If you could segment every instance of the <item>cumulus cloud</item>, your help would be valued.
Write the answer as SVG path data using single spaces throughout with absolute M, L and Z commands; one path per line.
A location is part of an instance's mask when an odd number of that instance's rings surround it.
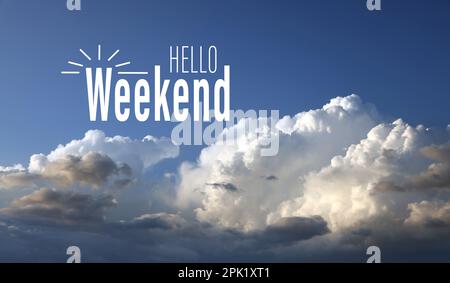
M 260 157 L 261 144 L 254 134 L 243 137 L 236 145 L 215 144 L 203 150 L 196 164 L 185 163 L 179 168 L 181 181 L 178 188 L 178 206 L 183 209 L 193 209 L 199 220 L 218 224 L 223 227 L 241 229 L 247 231 L 263 229 L 270 223 L 269 215 L 274 212 L 283 201 L 294 199 L 302 194 L 304 178 L 311 172 L 327 165 L 334 156 L 345 152 L 346 148 L 363 139 L 372 128 L 377 125 L 380 116 L 373 106 L 363 103 L 358 96 L 353 95 L 343 98 L 337 97 L 320 109 L 301 112 L 293 117 L 285 116 L 276 124 L 279 131 L 280 146 L 278 155 L 271 157 Z M 238 193 L 222 190 L 209 190 L 207 184 L 229 183 L 239 188 Z M 269 178 L 261 178 L 261 176 L 277 176 Z M 235 127 L 240 127 L 243 121 Z
M 120 188 L 125 187 L 132 182 L 133 174 L 132 170 L 128 165 L 114 162 L 109 156 L 94 152 L 89 152 L 82 156 L 66 155 L 52 161 L 45 161 L 45 164 L 41 164 L 40 170 L 31 172 L 25 169 L 14 171 L 9 171 L 0 175 L 0 187 L 8 189 L 15 188 L 31 187 L 37 188 L 44 185 L 49 185 L 61 188 L 67 188 L 78 184 L 84 186 L 96 189 L 107 185 L 112 188 Z
M 147 169 L 164 159 L 176 157 L 179 151 L 178 147 L 165 138 L 158 139 L 147 135 L 141 141 L 122 136 L 108 137 L 102 132 L 97 130 L 91 130 L 86 133 L 82 140 L 74 140 L 65 145 L 60 145 L 47 155 L 37 154 L 31 156 L 28 167 L 20 165 L 5 167 L 0 167 L 0 188 L 13 190 L 3 191 L 2 201 L 7 203 L 9 198 L 10 205 L 0 210 L 0 212 L 20 220 L 38 220 L 42 223 L 75 224 L 82 226 L 83 222 L 90 223 L 101 220 L 112 210 L 106 209 L 113 207 L 121 212 L 119 200 L 124 199 L 124 205 L 134 202 L 134 207 L 139 212 L 138 202 L 147 203 L 151 201 L 142 198 L 140 187 L 145 187 L 145 182 L 140 180 Z M 121 194 L 121 188 L 130 188 L 131 193 Z
M 410 211 L 410 215 L 405 221 L 406 224 L 411 225 L 422 225 L 430 227 L 445 227 L 450 228 L 450 202 L 435 201 L 422 201 L 418 203 L 412 203 L 407 206 Z
M 9 167 L 0 167 L 0 188 L 33 187 L 37 188 L 42 186 L 69 187 L 77 184 L 94 188 L 98 188 L 107 185 L 111 187 L 125 187 L 133 181 L 133 177 L 140 176 L 144 170 L 164 159 L 176 157 L 179 151 L 178 147 L 174 145 L 168 139 L 158 139 L 147 135 L 143 140 L 133 140 L 127 137 L 118 136 L 112 137 L 106 137 L 102 131 L 92 130 L 86 133 L 82 140 L 74 140 L 65 145 L 60 145 L 48 155 L 40 154 L 31 155 L 28 169 L 21 165 L 17 165 Z
M 25 169 L 21 164 L 17 164 L 13 166 L 9 166 L 3 167 L 5 166 L 0 166 L 0 174 L 8 173 L 21 172 L 25 170 Z
M 421 125 L 414 127 L 399 119 L 392 122 L 381 122 L 379 113 L 370 105 L 366 105 L 355 95 L 333 99 L 320 109 L 300 113 L 292 117 L 285 117 L 277 124 L 280 140 L 280 153 L 273 157 L 263 157 L 258 154 L 259 141 L 251 135 L 236 145 L 215 144 L 203 150 L 197 163 L 183 163 L 179 169 L 180 181 L 178 188 L 178 207 L 193 212 L 196 219 L 224 229 L 232 229 L 253 235 L 274 229 L 278 223 L 292 219 L 306 219 L 319 227 L 315 234 L 321 236 L 302 241 L 321 251 L 321 245 L 326 244 L 331 249 L 339 250 L 340 245 L 362 248 L 368 243 L 381 245 L 395 242 L 396 237 L 401 241 L 412 243 L 419 240 L 413 237 L 423 234 L 411 227 L 420 223 L 430 223 L 448 226 L 447 209 L 450 194 L 446 191 L 449 187 L 449 150 L 450 130 L 446 129 L 430 129 Z M 208 184 L 232 184 L 240 190 L 209 190 Z M 433 232 L 427 236 L 443 236 Z M 299 227 L 291 232 L 306 230 Z M 277 176 L 269 178 L 260 176 Z
M 39 180 L 39 176 L 35 174 L 32 174 L 28 173 L 25 169 L 22 171 L 12 171 L 0 173 L 0 189 L 4 189 L 30 187 L 34 187 L 35 185 L 35 181 Z
M 47 164 L 40 169 L 40 174 L 43 178 L 51 180 L 60 187 L 69 187 L 78 182 L 84 185 L 96 187 L 100 187 L 107 182 L 108 178 L 114 175 L 122 176 L 126 178 L 130 178 L 132 174 L 131 168 L 126 164 L 116 164 L 109 156 L 94 152 L 89 152 L 82 156 L 65 155 L 58 159 L 45 163 Z
M 406 176 L 402 182 L 398 182 L 387 180 L 381 181 L 373 187 L 375 190 L 384 192 L 391 191 L 417 191 L 421 190 L 430 192 L 434 190 L 443 190 L 445 191 L 450 189 L 450 166 L 449 149 L 450 147 L 449 142 L 441 145 L 435 145 L 427 146 L 421 149 L 420 152 L 423 156 L 434 161 L 423 171 L 411 176 Z
M 121 259 L 177 261 L 268 260 L 360 260 L 369 244 L 382 247 L 383 259 L 408 259 L 415 256 L 427 259 L 448 259 L 450 245 L 437 240 L 450 237 L 450 195 L 449 184 L 450 128 L 438 129 L 410 125 L 403 120 L 385 121 L 375 108 L 354 95 L 332 99 L 321 108 L 283 117 L 274 128 L 261 133 L 238 136 L 235 144 L 214 144 L 203 149 L 195 162 L 181 162 L 177 173 L 166 173 L 157 181 L 141 182 L 133 188 L 137 193 L 131 197 L 126 193 L 133 190 L 100 190 L 95 188 L 130 185 L 143 172 L 166 158 L 177 157 L 179 149 L 168 140 L 149 137 L 139 140 L 122 137 L 106 137 L 101 131 L 89 131 L 84 138 L 62 145 L 47 155 L 33 155 L 28 167 L 20 166 L 0 167 L 0 187 L 30 186 L 31 191 L 0 210 L 0 239 L 10 240 L 14 237 L 29 237 L 22 227 L 34 222 L 70 225 L 80 237 L 92 238 L 119 246 L 115 253 L 90 245 L 88 239 L 83 243 L 108 260 Z M 260 156 L 265 139 L 277 133 L 280 143 L 278 156 Z M 234 128 L 244 127 L 252 121 L 243 118 Z M 165 206 L 151 206 L 158 201 L 157 196 L 165 200 Z M 52 184 L 52 189 L 40 189 L 42 185 Z M 411 253 L 410 247 L 420 250 L 420 254 Z M 146 204 L 140 209 L 135 209 L 138 202 Z M 95 189 L 82 190 L 77 184 Z M 111 212 L 116 213 L 114 218 L 109 217 Z
M 449 162 L 450 160 L 450 142 L 440 145 L 435 145 L 427 146 L 420 151 L 424 154 L 423 155 L 431 159 L 438 161 L 445 162 Z
M 128 165 L 136 172 L 140 172 L 148 168 L 164 159 L 178 156 L 179 152 L 179 148 L 172 143 L 168 138 L 156 138 L 148 135 L 141 140 L 135 140 L 128 137 L 119 136 L 107 137 L 104 132 L 97 130 L 89 130 L 85 135 L 83 139 L 71 141 L 65 145 L 60 145 L 47 156 L 40 154 L 31 156 L 28 168 L 31 173 L 40 172 L 47 162 L 52 162 L 68 155 L 81 156 L 88 154 L 90 152 L 94 152 L 109 156 L 115 162 Z
M 103 195 L 95 197 L 91 195 L 65 191 L 59 191 L 52 189 L 43 188 L 16 200 L 8 207 L 0 210 L 0 212 L 5 214 L 13 218 L 28 221 L 32 221 L 44 223 L 67 224 L 71 225 L 78 224 L 86 225 L 103 221 L 104 213 L 106 209 L 115 206 L 116 200 L 110 195 Z

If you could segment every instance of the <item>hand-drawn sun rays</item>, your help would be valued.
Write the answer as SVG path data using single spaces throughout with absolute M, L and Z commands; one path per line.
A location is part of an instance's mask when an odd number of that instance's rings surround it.
M 147 75 L 148 73 L 149 72 L 135 71 L 117 71 L 117 74 L 122 75 Z M 62 73 L 60 74 L 67 75 L 78 75 L 82 72 L 81 71 L 75 70 L 65 70 L 60 72 Z M 67 63 L 72 66 L 83 68 L 85 67 L 85 64 L 69 60 Z M 99 44 L 97 48 L 97 59 L 100 63 L 102 60 L 102 46 Z M 79 50 L 82 55 L 86 59 L 90 62 L 92 62 L 92 58 L 87 52 L 80 48 Z M 127 66 L 131 64 L 131 61 L 125 61 L 125 62 L 114 64 L 114 68 L 119 68 Z M 107 62 L 110 62 L 119 54 L 120 50 L 118 49 L 108 57 Z

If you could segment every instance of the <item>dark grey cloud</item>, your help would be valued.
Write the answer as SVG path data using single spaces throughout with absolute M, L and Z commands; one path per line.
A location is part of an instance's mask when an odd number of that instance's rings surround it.
M 446 143 L 441 145 L 434 145 L 422 148 L 420 152 L 426 157 L 437 162 L 431 164 L 422 172 L 416 175 L 405 177 L 404 181 L 400 183 L 392 180 L 383 180 L 375 185 L 375 192 L 384 192 L 395 191 L 399 192 L 414 191 L 430 191 L 434 189 L 441 190 L 450 190 L 450 143 Z
M 10 206 L 6 208 L 0 209 L 0 212 L 9 216 L 15 219 L 20 219 L 24 221 L 37 222 L 47 224 L 87 225 L 94 223 L 103 221 L 105 210 L 116 205 L 115 199 L 110 195 L 101 195 L 97 196 L 67 191 L 59 191 L 52 189 L 43 188 L 12 202 Z
M 422 154 L 426 157 L 430 159 L 442 162 L 449 162 L 450 160 L 450 142 L 440 145 L 435 145 L 424 147 L 421 151 Z
M 90 152 L 82 156 L 66 155 L 55 160 L 49 161 L 37 172 L 30 172 L 26 170 L 2 173 L 0 175 L 0 187 L 7 188 L 39 187 L 46 186 L 65 188 L 78 184 L 94 188 L 98 188 L 107 185 L 113 188 L 122 188 L 127 186 L 133 182 L 133 173 L 131 168 L 126 164 L 116 163 L 107 155 L 95 152 Z M 111 183 L 108 180 L 113 179 Z
M 168 230 L 172 229 L 181 228 L 187 222 L 183 218 L 178 215 L 174 214 L 164 213 L 158 213 L 154 214 L 145 214 L 135 218 L 130 222 L 125 224 L 128 228 L 147 229 L 161 229 Z
M 271 176 L 266 176 L 265 179 L 269 181 L 274 181 L 278 180 L 278 177 L 277 177 L 273 175 L 269 175 Z
M 320 217 L 305 218 L 301 217 L 284 218 L 263 230 L 245 233 L 239 230 L 227 229 L 220 229 L 212 225 L 194 220 L 187 220 L 178 214 L 162 213 L 144 214 L 129 221 L 115 222 L 100 221 L 100 217 L 94 217 L 95 225 L 86 225 L 86 219 L 76 225 L 67 226 L 67 221 L 54 222 L 58 213 L 48 211 L 43 214 L 41 209 L 33 209 L 19 215 L 22 217 L 8 217 L 3 233 L 0 226 L 0 239 L 14 237 L 21 240 L 13 242 L 21 245 L 23 250 L 16 248 L 19 254 L 12 255 L 8 249 L 9 258 L 17 258 L 20 254 L 24 259 L 30 258 L 34 261 L 38 260 L 40 254 L 48 253 L 40 260 L 49 261 L 64 261 L 64 256 L 55 252 L 55 248 L 77 244 L 82 249 L 85 262 L 107 261 L 112 262 L 135 261 L 221 261 L 225 260 L 236 261 L 266 261 L 277 256 L 276 249 L 289 246 L 328 233 L 327 223 Z M 8 230 L 8 226 L 18 227 L 13 234 Z M 43 216 L 37 222 L 30 214 Z M 0 254 L 7 251 L 0 246 Z M 44 199 L 60 198 L 53 196 Z M 84 200 L 84 208 L 88 201 Z
M 309 239 L 315 236 L 322 235 L 330 232 L 327 226 L 327 222 L 323 218 L 319 216 L 315 216 L 311 217 L 288 217 L 282 218 L 275 223 L 267 227 L 261 235 L 264 241 L 277 243 L 284 242 L 291 242 Z
M 68 230 L 61 226 L 25 224 L 22 219 L 0 219 L 0 241 L 9 245 L 0 245 L 0 261 L 26 261 L 65 262 L 65 249 L 72 244 L 81 247 L 84 262 L 218 262 L 222 261 L 243 262 L 289 262 L 308 261 L 317 262 L 338 261 L 365 262 L 367 246 L 374 245 L 381 247 L 383 262 L 400 261 L 447 261 L 450 253 L 450 242 L 443 240 L 450 236 L 450 230 L 434 227 L 425 227 L 418 230 L 405 225 L 400 221 L 388 217 L 372 219 L 336 233 L 329 233 L 324 220 L 319 217 L 304 218 L 300 217 L 285 218 L 261 231 L 248 233 L 230 229 L 218 229 L 211 225 L 194 221 L 187 221 L 182 225 L 172 225 L 180 220 L 181 216 L 162 213 L 141 216 L 124 223 L 115 223 L 100 222 L 95 225 L 76 230 Z
M 210 186 L 216 189 L 223 189 L 229 191 L 234 192 L 238 191 L 238 189 L 234 184 L 225 182 L 221 182 L 217 183 L 207 183 L 206 185 Z
M 434 163 L 428 168 L 423 172 L 417 175 L 407 177 L 405 182 L 399 183 L 389 180 L 384 180 L 377 183 L 374 188 L 376 192 L 384 192 L 395 191 L 399 192 L 416 191 L 430 191 L 434 189 L 439 190 L 450 190 L 450 163 Z
M 52 181 L 62 187 L 68 187 L 78 183 L 89 186 L 99 187 L 106 183 L 110 176 L 117 175 L 131 176 L 131 168 L 125 164 L 116 164 L 109 156 L 95 152 L 90 152 L 82 156 L 67 155 L 54 161 L 49 162 L 44 168 L 42 172 L 43 177 Z
M 405 185 L 401 184 L 397 184 L 396 182 L 389 180 L 382 180 L 375 184 L 374 189 L 373 187 L 373 192 L 376 193 L 390 192 L 394 191 L 399 192 L 403 192 L 408 190 L 412 188 L 407 188 Z
M 442 189 L 450 189 L 450 163 L 436 163 L 431 165 L 426 171 L 416 176 L 412 176 L 408 184 L 407 185 L 415 189 L 439 188 Z
M 123 178 L 125 179 L 120 179 L 116 180 L 112 183 L 112 187 L 115 188 L 125 188 L 129 186 L 133 183 L 133 179 L 127 178 Z

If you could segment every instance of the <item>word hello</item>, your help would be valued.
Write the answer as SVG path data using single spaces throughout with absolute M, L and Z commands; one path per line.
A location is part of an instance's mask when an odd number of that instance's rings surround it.
M 203 74 L 210 73 L 216 73 L 217 69 L 217 49 L 214 45 L 209 47 L 206 53 L 204 51 L 203 46 L 199 46 L 198 53 L 194 51 L 194 46 L 177 46 L 174 48 L 170 45 L 170 73 L 190 73 L 195 74 L 199 73 Z M 198 66 L 194 66 L 197 61 Z

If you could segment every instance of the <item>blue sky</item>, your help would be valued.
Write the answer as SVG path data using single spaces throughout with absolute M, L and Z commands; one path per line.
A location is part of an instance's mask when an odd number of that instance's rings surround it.
M 429 126 L 445 126 L 449 119 L 450 91 L 450 38 L 448 10 L 449 1 L 385 1 L 382 12 L 368 12 L 363 0 L 345 1 L 200 1 L 118 1 L 84 1 L 81 12 L 70 12 L 65 9 L 65 1 L 48 1 L 2 1 L 0 8 L 0 95 L 0 126 L 4 134 L 0 140 L 0 158 L 3 164 L 26 162 L 31 153 L 50 151 L 58 143 L 64 143 L 92 128 L 104 129 L 109 135 L 121 134 L 138 138 L 148 134 L 159 136 L 169 134 L 171 127 L 162 123 L 149 122 L 105 123 L 89 121 L 84 81 L 80 78 L 66 78 L 58 73 L 66 67 L 67 60 L 81 58 L 78 48 L 94 52 L 99 42 L 107 53 L 120 48 L 122 58 L 133 60 L 134 66 L 150 69 L 156 64 L 167 67 L 168 45 L 216 45 L 219 50 L 219 63 L 232 65 L 232 108 L 247 109 L 279 109 L 283 115 L 319 107 L 331 98 L 356 93 L 366 101 L 372 102 L 393 118 L 400 117 L 413 124 L 423 123 Z

